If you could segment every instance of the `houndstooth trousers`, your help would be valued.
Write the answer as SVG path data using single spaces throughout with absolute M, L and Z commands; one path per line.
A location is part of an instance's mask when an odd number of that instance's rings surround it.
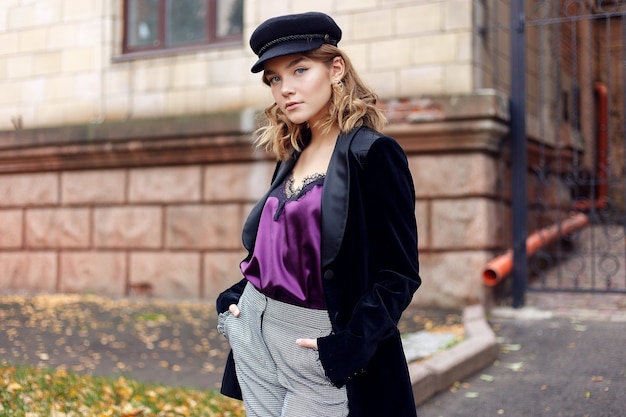
M 331 324 L 326 311 L 309 309 L 273 300 L 260 293 L 252 284 L 248 283 L 239 301 L 240 317 L 235 317 L 228 312 L 219 314 L 218 328 L 228 339 L 233 351 L 236 372 L 242 391 L 247 417 L 339 417 L 348 415 L 347 389 L 335 387 L 325 375 L 317 350 L 298 346 L 295 341 L 299 338 L 316 338 L 330 334 Z

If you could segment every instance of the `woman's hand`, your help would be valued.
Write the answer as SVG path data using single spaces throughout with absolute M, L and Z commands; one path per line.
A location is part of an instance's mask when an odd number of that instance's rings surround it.
M 229 306 L 229 310 L 231 314 L 235 317 L 239 317 L 240 313 L 240 311 L 237 305 L 236 304 L 232 304 Z
M 299 346 L 316 350 L 318 349 L 317 339 L 306 339 L 302 338 L 304 339 L 297 339 L 296 342 Z

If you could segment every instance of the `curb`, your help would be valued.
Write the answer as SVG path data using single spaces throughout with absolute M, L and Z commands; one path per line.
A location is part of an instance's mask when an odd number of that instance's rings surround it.
M 495 335 L 486 320 L 483 305 L 473 305 L 463 309 L 463 321 L 465 336 L 464 340 L 451 348 L 441 352 L 424 361 L 408 363 L 410 377 L 414 394 L 416 406 L 424 402 L 435 394 L 448 388 L 458 381 L 470 375 L 494 362 L 498 354 L 498 348 Z

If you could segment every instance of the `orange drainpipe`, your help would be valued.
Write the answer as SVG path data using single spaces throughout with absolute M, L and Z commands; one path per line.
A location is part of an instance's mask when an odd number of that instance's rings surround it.
M 527 256 L 530 256 L 542 247 L 554 241 L 560 236 L 569 234 L 584 227 L 589 224 L 589 219 L 584 213 L 575 213 L 560 223 L 552 225 L 531 234 L 526 241 L 526 248 Z M 513 266 L 513 252 L 510 248 L 506 253 L 490 261 L 483 272 L 483 283 L 488 286 L 494 286 L 499 283 L 502 279 L 509 275 Z
M 597 162 L 596 173 L 598 181 L 596 201 L 594 205 L 596 209 L 604 208 L 607 204 L 608 186 L 607 178 L 608 148 L 608 90 L 605 84 L 601 82 L 595 82 L 594 89 L 597 95 Z M 526 242 L 527 248 L 527 256 L 530 256 L 540 248 L 554 241 L 561 235 L 566 235 L 586 226 L 589 222 L 588 217 L 582 213 L 578 213 L 558 224 L 539 230 L 528 237 Z M 513 263 L 513 252 L 510 248 L 506 253 L 489 262 L 483 272 L 483 283 L 488 286 L 494 286 L 498 283 L 512 271 Z M 574 209 L 585 211 L 589 210 L 592 204 L 589 200 L 575 202 Z

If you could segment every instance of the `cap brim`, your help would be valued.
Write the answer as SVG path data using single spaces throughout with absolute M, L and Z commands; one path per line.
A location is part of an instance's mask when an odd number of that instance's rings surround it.
M 261 55 L 256 63 L 252 66 L 251 71 L 253 73 L 257 73 L 263 71 L 265 62 L 274 58 L 293 54 L 302 53 L 314 50 L 325 44 L 323 39 L 303 39 L 301 40 L 297 40 L 281 43 L 270 48 Z

